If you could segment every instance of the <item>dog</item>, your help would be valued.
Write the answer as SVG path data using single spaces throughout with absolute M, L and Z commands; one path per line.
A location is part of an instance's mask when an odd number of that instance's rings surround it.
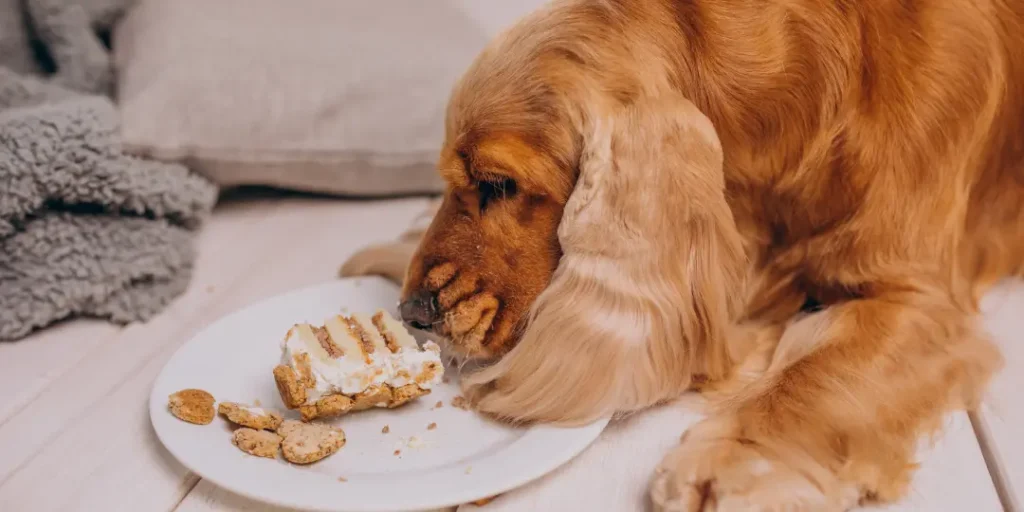
M 390 265 L 406 267 L 400 312 L 407 322 L 445 336 L 461 356 L 490 363 L 462 379 L 466 394 L 480 410 L 508 420 L 575 424 L 639 410 L 699 389 L 712 400 L 712 414 L 691 429 L 653 473 L 649 496 L 656 510 L 846 510 L 859 504 L 896 501 L 908 493 L 918 439 L 935 432 L 948 411 L 975 407 L 1002 358 L 977 324 L 979 297 L 999 279 L 1024 273 L 1024 1 L 1008 0 L 561 0 L 524 18 L 485 48 L 452 91 L 438 167 L 448 186 L 434 220 L 417 245 L 407 241 Z M 356 256 L 343 273 L 379 273 L 366 253 Z

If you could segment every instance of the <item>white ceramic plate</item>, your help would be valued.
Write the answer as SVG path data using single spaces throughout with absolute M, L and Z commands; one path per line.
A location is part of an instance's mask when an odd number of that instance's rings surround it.
M 223 417 L 206 426 L 188 424 L 173 417 L 167 410 L 167 395 L 185 388 L 206 389 L 218 400 L 252 403 L 257 400 L 264 406 L 284 412 L 270 372 L 280 359 L 280 341 L 289 327 L 298 322 L 319 323 L 332 313 L 394 309 L 398 296 L 397 288 L 384 280 L 369 278 L 331 282 L 270 298 L 232 314 L 212 324 L 178 350 L 155 381 L 150 400 L 150 416 L 159 439 L 178 460 L 201 477 L 241 495 L 279 505 L 306 509 L 362 512 L 430 509 L 461 504 L 503 493 L 550 472 L 577 455 L 597 437 L 608 421 L 571 429 L 549 427 L 511 428 L 449 405 L 459 391 L 455 372 L 449 371 L 450 380 L 428 395 L 399 409 L 365 411 L 332 420 L 346 432 L 347 443 L 336 455 L 306 467 L 246 455 L 231 444 L 231 429 Z M 391 432 L 381 433 L 386 424 Z

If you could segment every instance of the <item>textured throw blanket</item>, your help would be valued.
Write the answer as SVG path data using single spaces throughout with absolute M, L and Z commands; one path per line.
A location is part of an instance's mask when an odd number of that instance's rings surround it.
M 33 330 L 72 315 L 99 316 L 119 323 L 146 320 L 187 288 L 194 258 L 193 231 L 216 201 L 216 187 L 181 166 L 148 161 L 125 155 L 119 147 L 118 115 L 112 102 L 103 96 L 79 94 L 47 82 L 0 68 L 0 340 L 12 340 L 25 336 Z

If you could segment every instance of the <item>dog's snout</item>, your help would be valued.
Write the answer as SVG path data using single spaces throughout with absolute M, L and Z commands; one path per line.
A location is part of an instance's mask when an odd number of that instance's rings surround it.
M 435 295 L 429 292 L 423 291 L 418 291 L 399 305 L 399 310 L 402 320 L 412 325 L 417 328 L 427 328 L 433 325 L 436 321 L 439 314 L 437 300 Z

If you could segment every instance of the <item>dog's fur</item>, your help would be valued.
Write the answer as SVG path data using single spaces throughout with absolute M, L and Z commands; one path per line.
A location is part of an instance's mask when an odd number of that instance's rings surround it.
M 977 297 L 999 278 L 1024 272 L 1024 1 L 1011 0 L 564 0 L 524 19 L 485 50 L 456 87 L 450 103 L 440 170 L 449 185 L 443 204 L 408 267 L 405 296 L 425 290 L 435 293 L 444 315 L 437 329 L 468 357 L 501 359 L 465 380 L 468 394 L 482 410 L 510 419 L 575 423 L 647 407 L 698 387 L 717 400 L 716 412 L 690 432 L 659 469 L 651 489 L 654 504 L 667 510 L 839 510 L 864 502 L 896 500 L 908 491 L 917 439 L 935 430 L 946 411 L 975 405 L 1001 357 L 976 326 Z

